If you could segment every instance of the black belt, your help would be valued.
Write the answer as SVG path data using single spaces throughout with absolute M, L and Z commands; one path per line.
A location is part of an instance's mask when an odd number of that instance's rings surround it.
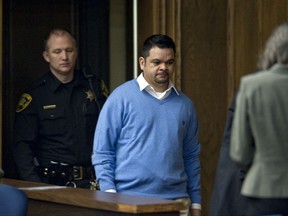
M 38 167 L 38 172 L 40 176 L 45 177 L 52 178 L 56 178 L 67 179 L 67 181 L 76 181 L 86 179 L 93 179 L 94 177 L 94 171 L 92 165 L 91 167 L 75 166 L 65 164 L 65 165 L 57 163 L 58 164 L 51 164 L 50 166 L 44 167 Z
M 93 177 L 93 168 L 91 167 L 76 166 L 72 166 L 71 169 L 72 169 L 71 174 L 72 180 L 77 180 L 88 179 L 92 179 Z

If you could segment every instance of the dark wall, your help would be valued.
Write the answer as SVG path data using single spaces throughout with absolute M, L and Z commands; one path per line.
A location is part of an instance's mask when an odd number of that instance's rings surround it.
M 43 45 L 43 38 L 52 28 L 59 27 L 67 29 L 73 33 L 78 41 L 79 52 L 78 67 L 80 68 L 85 65 L 90 64 L 93 71 L 97 76 L 101 76 L 109 86 L 109 1 L 103 0 L 27 0 L 4 0 L 3 3 L 3 41 L 4 39 L 3 48 L 3 117 L 3 159 L 3 168 L 5 171 L 5 176 L 10 178 L 17 177 L 14 168 L 14 161 L 12 152 L 13 134 L 13 125 L 15 109 L 17 102 L 24 90 L 36 79 L 48 71 L 48 66 L 42 57 Z
M 105 80 L 106 84 L 109 85 L 109 0 L 77 0 L 80 2 L 73 6 L 76 6 L 75 10 L 78 15 L 78 23 L 76 23 L 77 33 L 80 35 L 78 40 L 80 45 L 79 62 L 80 66 L 89 65 L 92 69 L 95 74 L 101 77 Z

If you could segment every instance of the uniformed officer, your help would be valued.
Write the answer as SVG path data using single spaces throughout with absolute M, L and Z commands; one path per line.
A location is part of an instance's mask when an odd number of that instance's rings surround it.
M 62 29 L 53 29 L 48 35 L 45 41 L 45 50 L 43 54 L 44 59 L 49 63 L 50 71 L 38 80 L 29 88 L 23 93 L 16 109 L 15 128 L 15 160 L 19 177 L 23 180 L 48 183 L 58 185 L 87 188 L 91 186 L 95 189 L 94 175 L 94 171 L 91 165 L 91 157 L 94 133 L 96 124 L 100 110 L 108 95 L 107 89 L 103 81 L 98 79 L 94 76 L 88 76 L 79 71 L 75 70 L 77 55 L 76 39 L 67 31 Z

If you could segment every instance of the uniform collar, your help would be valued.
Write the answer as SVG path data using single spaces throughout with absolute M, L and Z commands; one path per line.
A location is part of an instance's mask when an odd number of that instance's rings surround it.
M 46 80 L 49 84 L 52 90 L 55 91 L 62 85 L 63 85 L 53 74 L 51 71 L 48 74 L 47 80 Z M 80 72 L 75 70 L 74 73 L 74 80 L 71 82 L 74 82 L 73 86 L 75 86 L 80 85 L 85 86 L 87 85 L 87 81 L 84 77 Z

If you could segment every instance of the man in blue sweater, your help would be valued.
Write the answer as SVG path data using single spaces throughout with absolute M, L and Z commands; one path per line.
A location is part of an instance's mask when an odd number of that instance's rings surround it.
M 175 65 L 175 42 L 166 35 L 151 35 L 144 43 L 142 50 L 142 56 L 138 59 L 142 72 L 138 78 L 127 82 L 115 89 L 106 102 L 100 114 L 95 133 L 92 160 L 100 187 L 100 191 L 113 192 L 166 199 L 180 200 L 186 203 L 188 210 L 180 215 L 188 215 L 199 216 L 201 211 L 200 178 L 200 163 L 199 159 L 200 147 L 198 140 L 198 121 L 192 101 L 184 94 L 176 89 L 171 80 Z

